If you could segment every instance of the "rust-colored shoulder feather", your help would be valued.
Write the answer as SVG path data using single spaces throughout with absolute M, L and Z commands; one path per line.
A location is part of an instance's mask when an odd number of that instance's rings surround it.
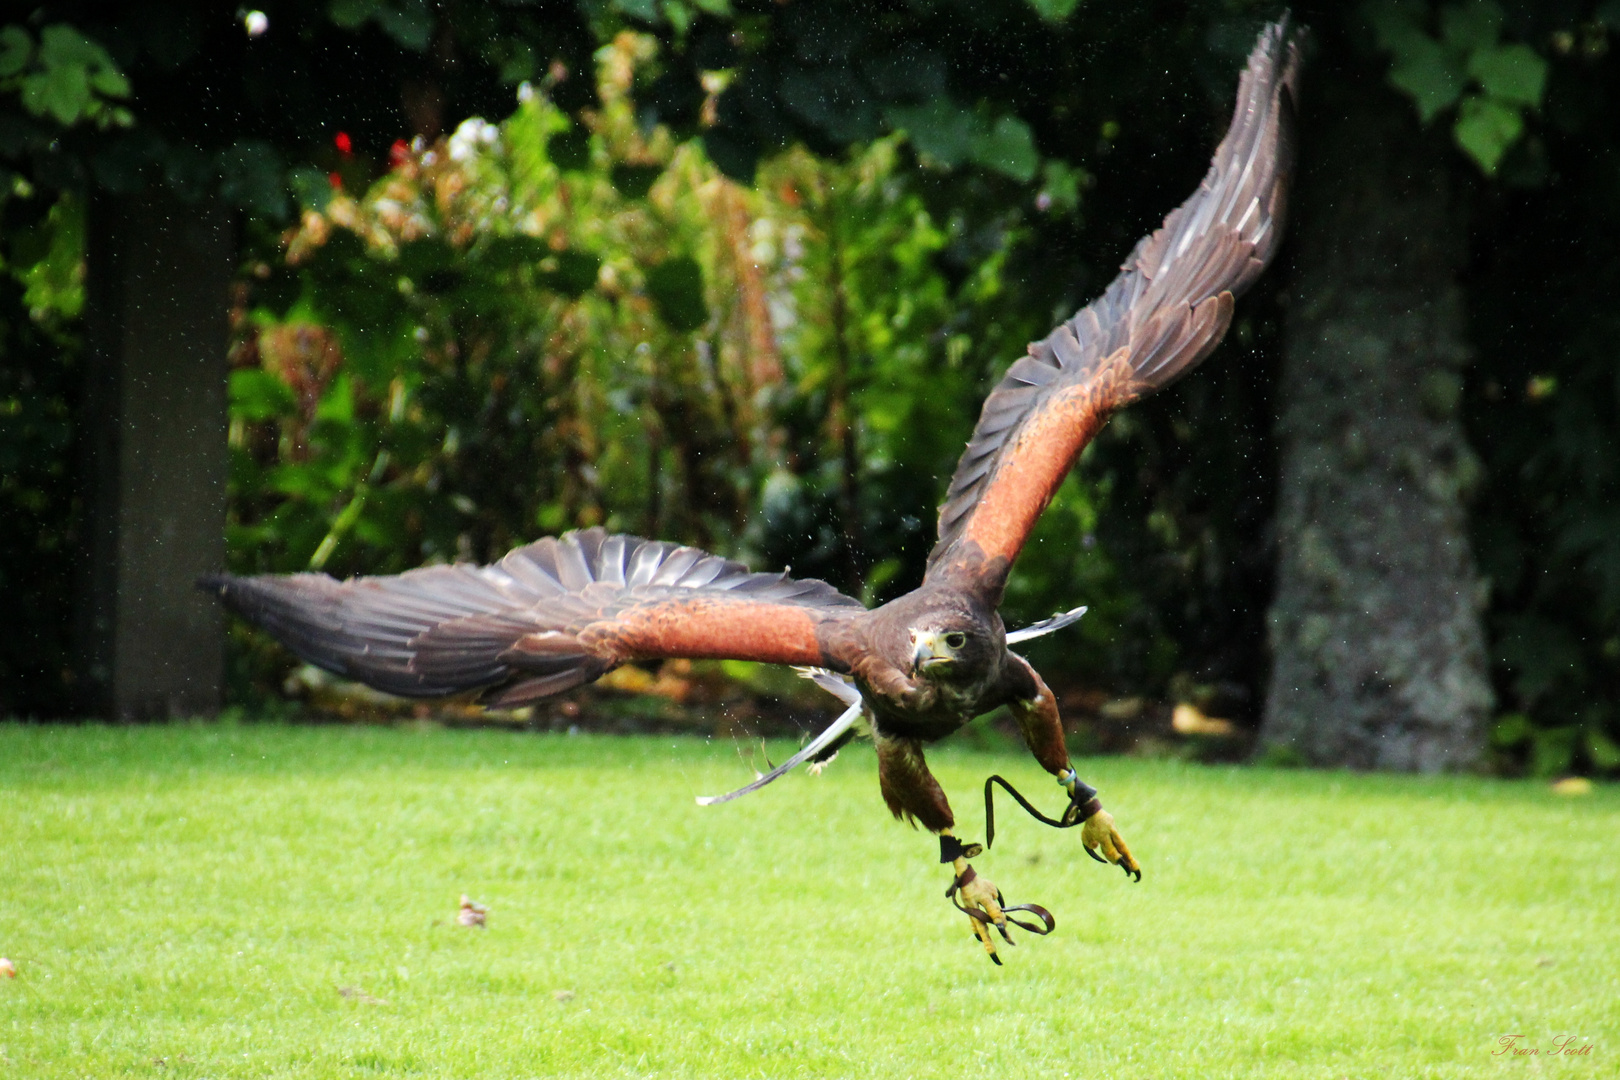
M 482 689 L 494 704 L 514 705 L 572 689 L 627 661 L 676 657 L 737 659 L 819 666 L 840 665 L 821 645 L 826 627 L 865 612 L 864 606 L 822 582 L 761 573 L 697 549 L 591 529 L 526 544 L 491 566 L 434 566 L 386 577 L 363 577 L 340 582 L 321 574 L 210 577 L 199 583 L 244 616 L 264 627 L 306 661 L 402 697 L 431 697 Z
M 1214 349 L 1230 324 L 1234 299 L 1258 278 L 1279 245 L 1292 157 L 1292 100 L 1300 57 L 1285 20 L 1266 28 L 1240 80 L 1234 119 L 1197 191 L 1152 234 L 1142 239 L 1105 293 L 1060 326 L 1013 365 L 989 397 L 940 510 L 939 539 L 929 559 L 929 578 L 967 579 L 999 597 L 1007 571 L 1073 461 L 1114 410 L 1186 373 Z

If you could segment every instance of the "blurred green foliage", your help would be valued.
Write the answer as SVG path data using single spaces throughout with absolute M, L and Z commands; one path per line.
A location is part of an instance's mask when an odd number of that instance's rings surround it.
M 1489 742 L 1500 767 L 1548 777 L 1572 771 L 1615 772 L 1620 766 L 1620 528 L 1620 365 L 1611 297 L 1620 284 L 1611 244 L 1620 229 L 1613 193 L 1620 148 L 1612 35 L 1620 29 L 1620 4 L 1439 5 L 1424 24 L 1457 42 L 1468 40 L 1498 56 L 1510 49 L 1520 82 L 1506 85 L 1489 64 L 1471 64 L 1474 89 L 1516 105 L 1522 122 L 1492 168 L 1457 134 L 1459 145 L 1497 183 L 1478 188 L 1470 200 L 1474 257 L 1467 279 L 1476 360 L 1468 369 L 1461 399 L 1469 437 L 1486 466 L 1473 507 L 1474 549 L 1491 591 L 1487 621 L 1501 708 Z M 1479 18 L 1472 39 L 1457 29 L 1465 12 Z
M 636 71 L 657 58 L 652 39 L 623 33 L 601 52 L 597 108 L 578 127 L 545 95 L 527 90 L 517 111 L 499 126 L 469 119 L 450 138 L 397 155 L 395 166 L 358 195 L 331 192 L 248 278 L 231 381 L 232 515 L 229 537 L 234 569 L 393 572 L 431 559 L 491 559 L 532 536 L 590 524 L 689 541 L 822 577 L 872 601 L 913 585 L 932 536 L 937 494 L 975 417 L 985 377 L 1036 328 L 996 318 L 1006 256 L 1022 234 L 1004 224 L 969 273 L 952 277 L 938 260 L 953 227 L 930 213 L 895 138 L 877 141 L 839 164 L 796 149 L 762 162 L 752 191 L 722 176 L 695 142 L 678 143 L 664 127 L 641 128 L 630 95 Z M 1048 561 L 1032 557 L 1017 594 L 1036 616 L 1076 595 L 1073 585 L 1031 588 Z M 584 134 L 585 155 L 563 169 L 549 147 Z M 1074 486 L 1061 499 L 1066 514 L 1095 518 L 1090 501 Z
M 1033 0 L 1026 4 L 605 0 L 533 6 L 411 0 L 300 0 L 275 7 L 261 36 L 204 5 L 81 11 L 51 4 L 0 35 L 0 596 L 37 616 L 0 651 L 0 709 L 59 710 L 78 519 L 74 415 L 87 210 L 94 195 L 159 183 L 186 198 L 213 191 L 243 210 L 246 226 L 231 375 L 231 557 L 236 570 L 395 571 L 431 560 L 492 557 L 533 536 L 592 523 L 701 544 L 882 600 L 916 583 L 932 539 L 934 508 L 987 389 L 1025 344 L 1101 290 L 1132 243 L 1196 184 L 1229 110 L 1232 76 L 1273 4 Z M 1462 392 L 1470 436 L 1487 467 L 1474 511 L 1476 553 L 1492 587 L 1489 623 L 1503 716 L 1492 740 L 1504 769 L 1614 771 L 1620 709 L 1620 394 L 1613 309 L 1620 84 L 1609 52 L 1620 4 L 1421 1 L 1301 7 L 1299 17 L 1389 59 L 1388 80 L 1458 153 L 1460 186 L 1473 211 L 1475 258 L 1466 283 L 1479 352 Z M 1246 298 L 1222 352 L 1194 378 L 1114 419 L 1058 493 L 1008 587 L 1010 625 L 1087 602 L 1088 619 L 1030 649 L 1053 678 L 1118 694 L 1188 697 L 1238 719 L 1255 719 L 1271 578 L 1272 423 L 1285 265 Z M 272 687 L 281 655 L 239 629 L 244 686 Z M 417 130 L 454 132 L 413 146 L 395 140 Z M 1333 78 L 1333 56 L 1317 57 L 1310 78 Z
M 66 683 L 70 625 L 57 614 L 74 591 L 79 532 L 79 492 L 74 480 L 74 409 L 80 391 L 77 383 L 78 323 L 84 300 L 84 216 L 82 200 L 70 192 L 45 199 L 21 178 L 12 178 L 10 189 L 0 191 L 0 359 L 0 554 L 0 595 L 11 609 L 27 613 L 0 653 L 0 708 L 25 712 L 48 709 L 59 701 Z
M 1527 44 L 1502 41 L 1505 12 L 1495 0 L 1465 0 L 1443 3 L 1434 11 L 1426 0 L 1372 0 L 1364 9 L 1381 47 L 1392 56 L 1389 81 L 1411 99 L 1425 125 L 1444 112 L 1456 109 L 1451 126 L 1454 139 L 1486 175 L 1494 175 L 1503 157 L 1525 133 L 1525 115 L 1541 106 L 1548 73 L 1548 62 Z
M 129 83 L 105 49 L 69 24 L 55 23 L 40 29 L 37 43 L 27 27 L 15 24 L 0 26 L 0 93 L 16 91 L 25 110 L 36 116 L 49 118 L 68 128 L 86 119 L 100 127 L 129 126 L 134 120 L 127 107 L 114 103 L 129 98 Z
M 519 110 L 499 126 L 469 119 L 447 141 L 418 145 L 362 191 L 315 189 L 300 227 L 254 271 L 233 378 L 233 561 L 238 570 L 396 571 L 429 559 L 488 559 L 537 534 L 590 524 L 688 541 L 832 582 L 872 603 L 915 586 L 933 539 L 936 506 L 988 386 L 1052 317 L 1018 278 L 1040 273 L 1034 223 L 1062 231 L 1080 202 L 1085 170 L 1049 160 L 1038 200 L 1014 212 L 994 202 L 998 187 L 951 187 L 940 147 L 909 127 L 836 156 L 793 147 L 755 161 L 751 189 L 731 181 L 697 141 L 649 119 L 638 96 L 665 59 L 652 38 L 622 32 L 598 54 L 597 106 L 572 119 L 546 94 L 526 89 Z M 1264 468 L 1264 395 L 1242 395 L 1267 377 L 1252 361 L 1271 324 L 1245 318 L 1239 334 L 1250 361 L 1158 406 L 1162 416 L 1124 417 L 1088 457 L 1087 480 L 1065 483 L 1008 588 L 1007 617 L 1015 625 L 1085 601 L 1093 610 L 1083 625 L 1033 651 L 1063 677 L 1118 691 L 1210 683 L 1228 708 L 1253 707 L 1241 678 L 1264 606 L 1262 588 L 1234 614 L 1224 581 L 1267 574 L 1252 537 L 1263 528 L 1265 498 L 1209 480 Z M 1219 452 L 1199 447 L 1196 431 L 1228 422 Z M 1000 125 L 1009 155 L 1029 140 Z M 1190 676 L 1191 656 L 1215 660 Z
M 1620 219 L 1614 196 L 1620 153 L 1620 108 L 1609 41 L 1620 28 L 1620 5 L 1607 4 L 1591 20 L 1547 34 L 1550 65 L 1543 106 L 1546 123 L 1503 163 L 1504 183 L 1479 200 L 1479 254 L 1470 276 L 1482 282 L 1471 309 L 1479 356 L 1468 372 L 1464 405 L 1470 437 L 1487 467 L 1474 508 L 1475 547 L 1492 589 L 1488 619 L 1504 715 L 1493 731 L 1492 745 L 1505 761 L 1539 775 L 1620 771 L 1620 454 L 1620 314 L 1612 300 L 1620 286 L 1620 267 L 1613 255 Z

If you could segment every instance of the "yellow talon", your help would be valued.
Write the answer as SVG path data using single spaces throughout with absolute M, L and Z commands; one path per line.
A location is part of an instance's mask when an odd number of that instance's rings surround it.
M 947 830 L 942 832 L 942 858 L 951 860 L 954 876 L 946 895 L 956 907 L 970 918 L 974 935 L 978 938 L 992 962 L 998 965 L 1002 964 L 991 930 L 992 926 L 1009 945 L 1015 943 L 1009 931 L 1010 924 L 1040 935 L 1049 934 L 1055 927 L 1055 921 L 1049 912 L 1038 904 L 1007 905 L 1000 890 L 987 878 L 979 875 L 967 861 L 967 856 L 978 854 L 983 849 L 977 844 L 962 846 Z M 1032 914 L 1039 923 L 1009 916 L 1010 912 Z M 959 854 L 950 859 L 953 848 Z
M 1126 874 L 1140 881 L 1141 873 L 1140 868 L 1116 826 L 1113 817 L 1105 810 L 1099 810 L 1083 823 L 1081 838 L 1085 849 L 1095 855 L 1099 850 L 1108 863 L 1121 865 Z
M 990 959 L 998 965 L 1002 964 L 989 928 L 993 925 L 1006 936 L 1006 918 L 1000 907 L 1001 893 L 989 879 L 977 874 L 965 859 L 957 859 L 953 867 L 955 874 L 955 889 L 959 906 L 969 913 L 974 933 L 982 943 Z M 983 917 L 975 916 L 974 912 L 982 913 Z

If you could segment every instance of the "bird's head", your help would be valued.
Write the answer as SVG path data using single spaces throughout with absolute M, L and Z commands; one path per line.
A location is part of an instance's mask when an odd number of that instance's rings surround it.
M 939 681 L 959 682 L 977 679 L 994 664 L 994 649 L 986 634 L 985 627 L 965 615 L 950 614 L 929 618 L 910 628 L 912 677 Z

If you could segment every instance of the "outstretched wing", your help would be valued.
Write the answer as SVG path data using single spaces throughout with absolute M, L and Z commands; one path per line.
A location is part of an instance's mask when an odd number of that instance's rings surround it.
M 821 581 L 750 572 L 745 566 L 690 547 L 607 533 L 598 527 L 520 546 L 492 566 L 452 565 L 428 567 L 393 576 L 357 578 L 342 582 L 322 574 L 207 577 L 198 585 L 217 594 L 234 610 L 269 631 L 306 661 L 392 694 L 425 698 L 482 689 L 492 705 L 519 705 L 587 683 L 626 661 L 679 657 L 739 659 L 802 665 L 841 666 L 821 645 L 828 626 L 865 612 L 863 605 Z
M 1214 349 L 1230 324 L 1234 301 L 1262 272 L 1278 246 L 1292 161 L 1291 126 L 1299 52 L 1284 20 L 1263 30 L 1240 81 L 1234 118 L 1199 189 L 1151 235 L 1142 239 L 1104 294 L 1029 349 L 1029 355 L 1014 363 L 988 399 L 940 510 L 939 539 L 929 558 L 929 578 L 964 575 L 998 596 L 1010 565 L 1078 454 L 1115 410 L 1186 373 Z

